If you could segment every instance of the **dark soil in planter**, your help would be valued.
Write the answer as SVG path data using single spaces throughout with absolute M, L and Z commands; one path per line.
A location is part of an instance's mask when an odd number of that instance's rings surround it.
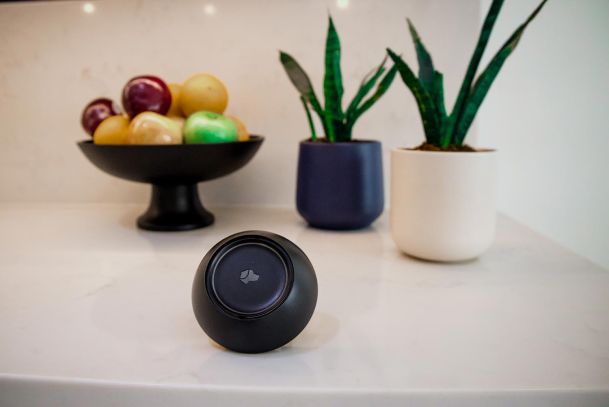
M 355 143 L 368 142 L 371 140 L 363 140 L 353 139 L 341 141 L 337 141 L 331 142 L 329 141 L 325 138 L 318 138 L 314 140 L 313 140 L 309 138 L 303 141 L 307 143 L 320 144 L 336 144 Z
M 435 145 L 427 143 L 423 143 L 417 147 L 410 149 L 413 150 L 427 151 L 446 152 L 479 152 L 474 148 L 466 144 L 460 145 L 449 145 L 445 150 Z

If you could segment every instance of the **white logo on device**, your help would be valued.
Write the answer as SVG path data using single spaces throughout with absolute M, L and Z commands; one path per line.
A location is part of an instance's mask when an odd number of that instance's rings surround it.
M 254 282 L 258 280 L 260 276 L 253 271 L 254 270 L 248 269 L 243 271 L 240 274 L 240 279 L 242 283 L 247 284 L 250 282 Z

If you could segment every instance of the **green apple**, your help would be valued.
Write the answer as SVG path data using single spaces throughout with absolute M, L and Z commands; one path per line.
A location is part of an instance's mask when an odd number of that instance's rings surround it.
M 221 114 L 205 111 L 200 111 L 190 115 L 184 124 L 183 132 L 185 144 L 206 143 L 211 143 L 232 142 L 238 140 L 238 129 L 234 122 Z

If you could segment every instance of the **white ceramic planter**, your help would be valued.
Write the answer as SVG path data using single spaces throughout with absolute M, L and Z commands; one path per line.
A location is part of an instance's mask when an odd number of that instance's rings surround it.
M 402 251 L 412 256 L 428 260 L 449 262 L 466 260 L 478 257 L 491 245 L 495 232 L 496 211 L 495 202 L 495 176 L 496 152 L 491 150 L 479 152 L 436 152 L 400 149 L 394 149 L 391 154 L 391 175 L 390 220 L 393 240 Z

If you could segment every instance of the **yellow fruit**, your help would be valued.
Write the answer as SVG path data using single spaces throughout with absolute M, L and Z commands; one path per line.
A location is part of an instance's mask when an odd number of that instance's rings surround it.
M 180 116 L 169 116 L 168 118 L 175 122 L 179 127 L 180 133 L 182 137 L 181 142 L 183 142 L 183 132 L 184 124 L 186 119 Z
M 249 140 L 249 133 L 245 125 L 240 119 L 235 116 L 227 116 L 230 120 L 234 122 L 237 128 L 238 134 L 238 141 L 245 141 Z
M 186 118 L 193 113 L 200 111 L 209 111 L 221 114 L 224 112 L 228 103 L 228 93 L 226 88 L 222 82 L 217 78 L 208 74 L 197 74 L 185 81 L 182 86 L 179 99 L 181 111 Z
M 127 141 L 130 144 L 182 144 L 182 133 L 180 125 L 176 120 L 153 112 L 144 112 L 139 114 L 134 118 L 129 126 Z
M 168 84 L 172 99 L 170 108 L 166 115 L 169 116 L 182 116 L 182 111 L 181 111 L 179 102 L 181 90 L 182 85 L 175 83 Z
M 128 117 L 124 115 L 114 115 L 116 116 L 111 116 L 103 120 L 96 129 L 93 135 L 93 142 L 96 144 L 126 144 L 128 135 L 129 121 Z
M 184 118 L 180 116 L 168 116 L 168 118 L 172 120 L 180 126 L 180 129 L 183 129 L 185 121 L 185 118 Z

